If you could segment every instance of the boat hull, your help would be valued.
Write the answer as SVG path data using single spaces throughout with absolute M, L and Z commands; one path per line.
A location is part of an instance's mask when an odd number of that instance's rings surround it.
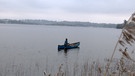
M 75 42 L 77 43 L 72 43 L 67 45 L 66 47 L 63 45 L 58 45 L 58 50 L 67 49 L 69 49 L 78 48 L 80 44 L 80 42 Z

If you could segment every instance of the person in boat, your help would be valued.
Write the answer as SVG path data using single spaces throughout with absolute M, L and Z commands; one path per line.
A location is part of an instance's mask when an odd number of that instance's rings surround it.
M 64 45 L 66 47 L 68 44 L 68 39 L 66 38 Z

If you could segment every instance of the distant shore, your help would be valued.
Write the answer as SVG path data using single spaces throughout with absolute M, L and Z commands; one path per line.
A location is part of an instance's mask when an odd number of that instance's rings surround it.
M 87 27 L 96 27 L 111 28 L 122 28 L 122 24 L 114 24 L 100 23 L 96 23 L 86 22 L 72 21 L 73 22 L 69 21 L 56 21 L 42 20 L 33 20 L 29 19 L 21 20 L 5 19 L 0 19 L 0 23 L 3 24 L 23 24 L 38 25 L 47 25 L 62 26 L 72 26 Z

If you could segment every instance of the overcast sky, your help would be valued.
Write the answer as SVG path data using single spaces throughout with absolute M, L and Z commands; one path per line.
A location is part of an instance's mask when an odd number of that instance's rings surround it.
M 135 13 L 135 0 L 0 0 L 0 17 L 1 19 L 5 18 L 12 19 L 42 19 L 58 21 L 65 21 L 63 20 L 70 21 L 81 21 L 86 22 L 86 21 L 90 22 L 105 23 L 122 23 L 125 18 L 127 20 L 134 11 Z

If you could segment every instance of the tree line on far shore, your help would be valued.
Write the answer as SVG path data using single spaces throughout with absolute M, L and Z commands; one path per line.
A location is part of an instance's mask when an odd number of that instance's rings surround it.
M 123 24 L 114 24 L 100 23 L 96 23 L 86 22 L 72 21 L 56 21 L 42 20 L 38 20 L 26 19 L 22 20 L 8 19 L 0 19 L 0 23 L 3 24 L 23 24 L 38 25 L 50 25 L 65 26 L 73 26 L 88 27 L 97 27 L 112 28 L 116 28 L 121 29 L 123 26 Z

